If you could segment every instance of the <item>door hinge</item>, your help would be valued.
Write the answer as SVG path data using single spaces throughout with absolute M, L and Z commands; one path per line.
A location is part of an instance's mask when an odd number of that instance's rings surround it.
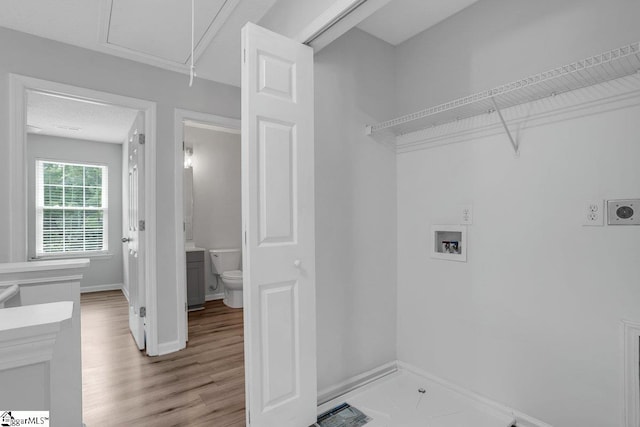
M 246 63 L 246 49 L 244 49 L 243 52 L 243 62 Z
M 141 318 L 147 317 L 146 316 L 146 307 L 142 306 L 144 307 L 140 307 L 139 314 Z
M 183 232 L 186 232 L 186 222 L 183 222 Z
M 188 310 L 188 306 L 186 302 L 185 301 L 184 307 L 186 313 Z
M 244 241 L 246 247 L 247 244 L 247 233 L 245 230 L 244 235 Z
M 138 229 L 140 231 L 145 231 L 146 225 L 145 220 L 139 220 Z
M 185 142 L 183 140 L 182 145 L 182 151 L 184 152 L 186 148 L 185 146 Z
M 145 134 L 138 134 L 138 142 L 140 145 L 144 145 L 146 141 L 146 139 Z

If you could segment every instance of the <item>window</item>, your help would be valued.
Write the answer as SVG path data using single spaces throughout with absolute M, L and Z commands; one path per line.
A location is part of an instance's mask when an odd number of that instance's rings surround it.
M 108 193 L 107 189 L 108 175 L 107 166 L 69 163 L 41 160 L 36 160 L 36 257 L 72 254 L 103 252 L 108 250 L 107 231 Z

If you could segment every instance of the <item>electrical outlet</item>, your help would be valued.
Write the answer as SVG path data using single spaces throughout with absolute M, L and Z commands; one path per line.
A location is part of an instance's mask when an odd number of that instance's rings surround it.
M 584 209 L 584 215 L 583 226 L 604 226 L 604 219 L 603 200 L 593 200 L 586 203 Z
M 462 205 L 460 210 L 461 214 L 461 220 L 460 224 L 465 225 L 471 225 L 473 222 L 473 210 L 472 205 Z

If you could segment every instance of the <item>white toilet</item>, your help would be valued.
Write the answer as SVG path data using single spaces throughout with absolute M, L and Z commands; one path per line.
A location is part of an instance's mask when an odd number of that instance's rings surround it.
M 213 249 L 209 250 L 211 262 L 211 266 L 213 274 L 219 274 L 225 288 L 224 304 L 232 308 L 243 308 L 243 278 L 241 268 L 241 249 Z

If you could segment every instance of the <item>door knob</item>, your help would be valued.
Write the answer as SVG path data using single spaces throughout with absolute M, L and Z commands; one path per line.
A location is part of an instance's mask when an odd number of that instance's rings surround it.
M 299 268 L 301 265 L 301 261 L 298 259 L 296 259 L 293 263 L 296 268 Z
M 130 242 L 131 240 L 131 238 L 125 237 L 124 237 L 120 240 L 124 243 Z

